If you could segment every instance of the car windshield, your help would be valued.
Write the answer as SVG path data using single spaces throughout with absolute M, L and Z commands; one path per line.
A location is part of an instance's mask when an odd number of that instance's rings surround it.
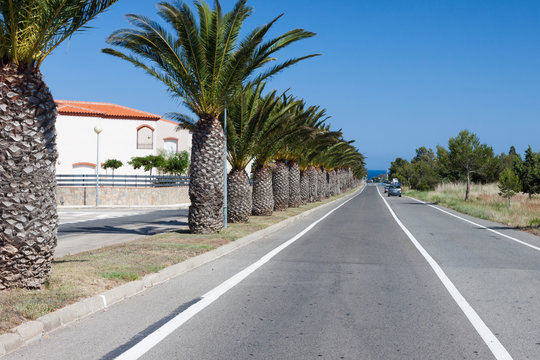
M 398 184 L 394 184 L 396 185 L 392 185 L 392 188 L 399 189 L 400 187 L 400 185 Z

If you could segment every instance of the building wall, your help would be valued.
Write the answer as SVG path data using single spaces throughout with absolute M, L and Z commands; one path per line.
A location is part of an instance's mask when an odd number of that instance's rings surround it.
M 180 152 L 185 150 L 191 153 L 191 147 L 192 135 L 188 130 L 184 129 L 178 129 L 178 124 L 174 122 L 164 119 L 160 119 L 156 124 L 157 129 L 156 138 L 158 152 L 161 149 L 166 149 L 165 139 L 177 138 L 177 151 Z
M 57 174 L 95 174 L 97 138 L 94 128 L 97 124 L 103 129 L 99 136 L 99 159 L 101 164 L 108 159 L 116 159 L 121 161 L 125 164 L 114 172 L 115 174 L 130 175 L 145 175 L 144 169 L 135 170 L 127 163 L 132 157 L 156 154 L 163 148 L 165 144 L 163 139 L 173 137 L 178 138 L 178 151 L 186 150 L 190 151 L 191 145 L 191 134 L 186 130 L 176 131 L 176 123 L 165 120 L 149 120 L 115 119 L 79 116 L 68 116 L 59 114 L 56 121 L 57 135 L 57 145 L 59 156 L 57 166 Z M 153 128 L 153 149 L 137 149 L 137 128 L 143 125 L 147 125 Z M 113 171 L 100 169 L 100 174 L 111 173 Z M 75 168 L 72 164 L 78 164 Z

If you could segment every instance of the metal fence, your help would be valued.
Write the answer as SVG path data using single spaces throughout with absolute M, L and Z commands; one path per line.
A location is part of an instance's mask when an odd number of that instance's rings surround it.
M 99 174 L 99 186 L 116 187 L 174 187 L 189 186 L 189 176 L 152 175 L 154 176 L 140 175 L 103 175 Z M 94 174 L 88 174 L 84 175 L 56 175 L 57 185 L 61 186 L 96 187 L 97 176 Z

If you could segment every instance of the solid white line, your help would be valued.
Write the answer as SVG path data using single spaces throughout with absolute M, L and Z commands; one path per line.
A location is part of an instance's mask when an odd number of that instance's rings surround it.
M 512 360 L 511 356 L 505 348 L 499 341 L 493 333 L 487 326 L 476 312 L 459 291 L 447 276 L 439 265 L 423 247 L 398 218 L 386 200 L 377 188 L 377 192 L 384 202 L 394 219 L 406 234 L 417 249 L 423 256 L 432 268 L 454 300 L 461 309 L 473 326 L 489 348 L 497 360 Z
M 540 251 L 540 247 L 535 246 L 523 241 L 505 234 L 492 229 L 464 218 L 447 211 L 438 207 L 420 200 L 416 199 L 412 197 L 406 196 L 406 197 L 428 206 L 429 206 L 442 212 L 452 216 L 466 222 L 484 229 L 511 240 L 531 248 L 535 250 Z
M 360 192 L 333 209 L 319 219 L 312 223 L 302 231 L 265 255 L 257 261 L 211 290 L 202 296 L 201 300 L 191 306 L 166 323 L 161 327 L 146 337 L 134 346 L 116 358 L 116 360 L 133 360 L 139 358 L 198 313 L 204 309 L 247 277 L 283 250 L 299 239 L 319 223 L 335 211 L 347 203 L 361 194 L 365 188 L 365 184 Z

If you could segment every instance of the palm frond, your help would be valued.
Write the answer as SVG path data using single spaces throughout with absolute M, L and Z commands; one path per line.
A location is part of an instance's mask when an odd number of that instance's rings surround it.
M 76 32 L 88 29 L 87 23 L 119 0 L 90 0 L 86 1 L 74 0 L 8 0 L 0 2 L 0 61 L 5 62 L 11 61 L 21 67 L 39 67 L 45 58 L 64 41 L 69 38 Z

